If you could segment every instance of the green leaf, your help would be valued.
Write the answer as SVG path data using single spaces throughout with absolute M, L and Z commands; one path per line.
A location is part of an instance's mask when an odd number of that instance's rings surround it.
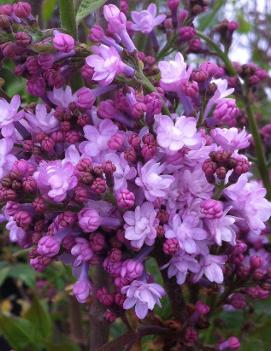
M 208 27 L 209 27 L 215 22 L 216 18 L 216 16 L 219 11 L 225 3 L 227 1 L 223 0 L 217 0 L 216 2 L 215 0 L 213 7 L 212 5 L 212 10 L 211 12 L 204 15 L 199 19 L 199 28 L 197 28 L 201 31 L 203 31 Z
M 30 308 L 26 313 L 24 316 L 29 321 L 34 325 L 39 327 L 35 328 L 42 338 L 46 339 L 50 337 L 52 334 L 53 326 L 51 317 L 48 311 L 48 308 L 45 302 L 40 300 L 39 301 L 37 297 L 35 297 L 32 303 Z
M 47 343 L 46 347 L 46 351 L 79 351 L 81 350 L 80 347 L 75 344 L 67 338 L 61 335 L 57 342 L 54 341 Z
M 57 0 L 44 0 L 42 4 L 42 18 L 45 23 L 49 23 L 48 22 L 51 18 L 54 12 L 54 8 L 55 10 Z
M 15 264 L 15 265 L 11 267 L 9 274 L 11 277 L 18 279 L 22 281 L 28 286 L 32 288 L 36 287 L 35 286 L 35 276 L 36 274 L 32 267 L 27 264 L 19 263 L 20 264 Z
M 89 15 L 93 12 L 101 7 L 101 6 L 105 4 L 106 0 L 82 0 L 79 6 L 76 16 L 76 21 L 78 25 L 82 19 Z
M 6 278 L 7 278 L 10 271 L 10 267 L 4 267 L 0 269 L 0 286 L 2 285 Z
M 34 331 L 35 328 L 38 328 L 38 326 L 34 326 L 27 320 L 18 317 L 10 316 L 0 315 L 0 332 L 10 345 L 13 348 L 17 351 L 21 351 L 30 350 L 34 351 L 39 350 L 37 345 L 40 341 L 35 338 Z
M 246 20 L 243 14 L 241 13 L 239 13 L 237 19 L 239 25 L 238 32 L 244 34 L 246 34 L 250 32 L 252 28 L 252 24 Z

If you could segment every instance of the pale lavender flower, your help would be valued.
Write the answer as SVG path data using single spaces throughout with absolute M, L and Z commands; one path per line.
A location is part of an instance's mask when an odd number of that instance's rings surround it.
M 158 66 L 161 72 L 160 86 L 166 91 L 178 92 L 182 84 L 188 81 L 192 71 L 192 67 L 187 69 L 187 65 L 184 61 L 183 55 L 179 52 L 175 55 L 175 60 L 165 61 L 159 62 Z
M 14 221 L 12 217 L 10 217 L 8 223 L 6 224 L 6 228 L 9 232 L 9 237 L 11 242 L 17 242 L 19 243 L 25 239 L 26 233 L 24 229 L 20 227 L 18 227 L 15 220 Z
M 77 96 L 73 95 L 72 90 L 70 86 L 65 86 L 67 87 L 58 88 L 54 88 L 53 91 L 48 92 L 47 94 L 49 99 L 54 105 L 59 106 L 63 108 L 68 108 L 70 103 L 74 102 L 76 101 L 76 97 Z
M 126 223 L 124 226 L 125 232 L 125 238 L 131 242 L 131 246 L 135 248 L 139 249 L 145 244 L 149 246 L 153 245 L 156 237 L 156 227 L 158 226 L 159 222 L 156 216 L 156 210 L 151 202 L 144 202 L 141 206 L 137 206 L 134 211 L 128 211 L 124 213 L 123 217 Z
M 59 124 L 59 122 L 54 116 L 54 112 L 52 111 L 48 114 L 46 106 L 43 104 L 37 104 L 35 112 L 35 114 L 31 113 L 25 113 L 25 118 L 29 124 L 30 130 L 36 133 L 39 132 L 50 133 L 54 131 L 58 128 Z
M 86 63 L 95 70 L 92 79 L 98 82 L 101 86 L 105 86 L 111 84 L 116 76 L 122 73 L 130 77 L 134 75 L 134 69 L 122 62 L 121 58 L 117 50 L 113 47 L 109 47 L 105 45 L 101 44 L 100 46 L 93 46 L 91 50 L 95 53 L 86 58 Z
M 198 273 L 200 268 L 200 266 L 197 260 L 192 256 L 187 254 L 183 251 L 179 251 L 175 256 L 173 256 L 170 260 L 163 268 L 168 268 L 168 277 L 171 278 L 176 275 L 177 284 L 181 285 L 185 282 L 187 275 L 190 272 L 194 273 Z
M 230 128 L 216 128 L 211 130 L 211 135 L 216 143 L 221 146 L 224 150 L 231 152 L 238 150 L 247 148 L 250 144 L 251 140 L 251 135 L 246 132 L 245 128 L 243 128 L 240 132 L 237 128 L 234 127 Z
M 197 131 L 195 118 L 182 116 L 176 118 L 175 123 L 171 117 L 164 115 L 156 116 L 156 126 L 157 140 L 159 145 L 169 151 L 175 152 L 179 150 L 185 146 L 191 149 L 199 148 L 202 142 L 201 137 Z
M 175 238 L 179 241 L 180 248 L 189 254 L 196 254 L 200 253 L 200 247 L 198 242 L 206 239 L 208 234 L 202 227 L 202 224 L 197 215 L 191 214 L 186 215 L 181 218 L 179 214 L 175 214 L 170 220 L 168 225 L 165 225 L 165 237 L 169 239 L 171 238 Z
M 134 280 L 131 284 L 122 288 L 122 293 L 126 295 L 126 298 L 123 305 L 123 309 L 129 309 L 135 306 L 135 312 L 138 318 L 143 319 L 145 318 L 149 310 L 153 310 L 156 303 L 161 307 L 160 300 L 165 294 L 164 290 L 159 284 L 153 283 L 147 283 L 143 281 Z
M 85 303 L 87 300 L 92 290 L 92 285 L 88 277 L 88 274 L 89 266 L 87 263 L 83 263 L 81 267 L 81 272 L 79 278 L 73 286 L 73 293 L 79 303 Z
M 0 99 L 0 126 L 2 134 L 5 137 L 10 137 L 13 135 L 14 131 L 14 125 L 13 123 L 21 118 L 22 118 L 22 114 L 18 112 L 21 102 L 20 95 L 16 95 L 11 99 L 10 103 L 4 99 Z
M 8 138 L 2 138 L 4 139 L 0 139 L 0 179 L 1 179 L 11 170 L 13 163 L 17 160 L 16 158 L 11 152 L 13 148 L 14 144 L 12 139 Z
M 69 162 L 64 159 L 63 161 L 58 160 L 46 162 L 47 161 L 42 161 L 39 166 L 37 170 L 34 174 L 34 177 L 36 180 L 39 188 L 43 193 L 56 202 L 61 202 L 66 198 L 68 191 L 73 189 L 77 184 L 77 179 L 74 173 L 74 167 L 71 162 Z
M 223 217 L 210 219 L 205 219 L 204 222 L 208 229 L 212 237 L 219 246 L 221 246 L 223 241 L 230 243 L 231 245 L 235 245 L 236 243 L 236 236 L 237 228 L 235 224 L 236 220 L 235 216 L 227 215 L 228 210 L 224 211 Z
M 130 167 L 128 163 L 125 159 L 123 155 L 124 154 L 119 155 L 115 153 L 109 153 L 105 155 L 104 160 L 106 161 L 108 160 L 112 162 L 116 168 L 116 169 L 113 174 L 114 182 L 114 190 L 117 191 L 123 189 L 127 189 L 127 181 L 134 179 L 136 177 L 137 173 L 136 169 L 134 167 Z
M 76 257 L 74 262 L 72 266 L 76 267 L 80 265 L 84 262 L 86 262 L 90 261 L 94 254 L 90 246 L 90 242 L 87 240 L 83 238 L 80 237 L 75 239 L 76 243 L 72 248 L 71 250 L 71 254 Z
M 195 275 L 194 280 L 196 283 L 204 274 L 210 282 L 214 282 L 218 284 L 219 284 L 223 283 L 224 277 L 222 268 L 225 263 L 227 259 L 227 256 L 217 256 L 209 254 L 207 255 L 201 256 L 200 263 L 201 267 L 199 272 Z
M 85 138 L 88 140 L 81 143 L 79 147 L 80 151 L 88 156 L 93 157 L 98 157 L 103 151 L 108 150 L 108 143 L 111 137 L 118 131 L 118 127 L 110 120 L 102 120 L 97 127 L 89 125 L 85 126 L 84 129 Z
M 266 193 L 266 189 L 259 183 L 255 181 L 248 181 L 248 174 L 242 174 L 236 183 L 231 185 L 224 190 L 224 194 L 228 197 L 229 201 L 229 205 L 232 206 L 232 211 L 237 214 L 238 218 L 238 223 L 240 223 L 243 227 L 248 228 L 255 234 L 259 234 L 265 227 L 265 222 L 270 218 L 271 214 L 271 204 L 265 197 Z
M 143 188 L 145 196 L 148 201 L 153 201 L 157 198 L 166 198 L 170 188 L 174 181 L 174 177 L 170 175 L 161 174 L 165 169 L 165 165 L 159 163 L 154 160 L 151 160 L 142 166 L 139 165 L 138 170 L 139 177 L 136 178 L 135 182 L 138 186 Z
M 196 166 L 194 170 L 186 169 L 180 174 L 180 191 L 183 195 L 185 197 L 190 196 L 197 197 L 202 199 L 206 199 L 211 198 L 214 186 L 211 184 L 207 182 L 205 175 L 201 168 L 202 167 L 197 167 Z
M 214 94 L 209 100 L 207 104 L 204 112 L 204 116 L 205 118 L 208 116 L 215 104 L 220 103 L 224 100 L 223 99 L 227 100 L 226 98 L 234 92 L 234 89 L 232 88 L 228 89 L 228 84 L 227 80 L 223 79 L 219 79 L 214 81 L 215 85 L 216 83 L 217 88 Z
M 132 27 L 133 30 L 141 32 L 145 34 L 148 34 L 152 32 L 155 27 L 159 25 L 165 20 L 166 16 L 164 15 L 158 15 L 157 17 L 157 6 L 153 3 L 151 3 L 147 8 L 146 10 L 138 11 L 132 11 L 131 13 L 131 17 L 133 22 Z
M 136 48 L 133 41 L 130 37 L 127 31 L 127 20 L 126 15 L 122 12 L 120 10 L 116 5 L 112 4 L 108 4 L 103 7 L 103 13 L 104 17 L 108 23 L 108 28 L 110 32 L 115 34 L 116 38 L 116 39 L 120 40 L 125 47 L 129 53 L 136 51 Z
M 80 161 L 81 157 L 81 156 L 76 146 L 74 145 L 70 145 L 65 151 L 65 160 L 70 162 L 74 165 L 75 165 Z

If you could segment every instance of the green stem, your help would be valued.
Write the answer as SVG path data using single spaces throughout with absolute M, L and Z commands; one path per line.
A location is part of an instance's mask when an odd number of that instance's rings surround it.
M 271 187 L 269 177 L 269 173 L 265 155 L 264 148 L 259 131 L 256 120 L 251 107 L 251 103 L 248 97 L 244 92 L 244 86 L 242 86 L 242 90 L 241 99 L 244 103 L 249 123 L 250 130 L 253 137 L 254 142 L 255 146 L 255 151 L 257 158 L 257 164 L 260 175 L 264 185 L 267 191 L 267 198 L 271 200 Z M 221 59 L 224 63 L 226 68 L 230 75 L 234 76 L 238 76 L 238 75 L 226 53 L 221 50 L 217 44 L 213 42 L 213 40 L 201 32 L 197 30 L 197 35 L 209 44 L 216 53 Z
M 61 22 L 61 26 L 70 34 L 75 38 L 77 39 L 77 29 L 75 17 L 75 12 L 73 0 L 59 0 L 60 18 Z
M 253 137 L 255 147 L 255 151 L 257 156 L 257 161 L 258 169 L 264 185 L 267 191 L 267 198 L 270 199 L 271 197 L 271 183 L 270 185 L 268 166 L 266 160 L 264 149 L 259 131 L 255 117 L 253 113 L 249 99 L 244 97 L 243 100 L 245 104 L 246 111 L 248 119 L 250 130 Z

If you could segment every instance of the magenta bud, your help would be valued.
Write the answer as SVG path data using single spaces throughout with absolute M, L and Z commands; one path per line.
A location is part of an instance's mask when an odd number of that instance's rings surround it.
M 259 256 L 255 255 L 251 257 L 250 256 L 250 260 L 251 268 L 253 269 L 257 269 L 261 267 L 263 262 L 262 263 L 262 258 Z
M 32 40 L 32 38 L 28 33 L 24 32 L 17 32 L 15 36 L 16 40 L 16 44 L 23 47 L 26 47 L 31 44 Z
M 77 98 L 76 105 L 83 109 L 90 109 L 94 103 L 95 102 L 95 98 L 91 90 L 91 89 L 84 87 L 80 89 L 79 89 L 76 94 Z
M 27 228 L 32 221 L 32 218 L 28 211 L 19 210 L 21 211 L 16 212 L 16 215 L 15 213 L 14 218 L 18 226 L 23 228 Z
M 177 9 L 179 5 L 179 2 L 181 1 L 177 0 L 167 0 L 167 5 L 169 9 L 173 12 L 175 12 Z
M 240 347 L 240 342 L 238 338 L 233 336 L 231 336 L 225 341 L 220 344 L 218 348 L 219 351 L 228 350 L 238 350 Z
M 111 150 L 115 150 L 117 151 L 121 150 L 124 142 L 124 138 L 123 134 L 119 133 L 116 133 L 116 134 L 112 136 L 108 142 L 108 146 Z
M 14 4 L 13 5 L 13 10 L 16 16 L 20 18 L 26 18 L 30 16 L 31 14 L 32 9 L 30 4 L 26 2 L 19 2 Z
M 115 313 L 109 310 L 106 310 L 104 314 L 104 317 L 107 322 L 112 323 L 116 320 L 117 317 Z
M 103 28 L 99 25 L 96 24 L 91 27 L 90 32 L 88 38 L 92 41 L 97 42 L 101 42 L 105 35 Z
M 98 229 L 98 228 L 101 224 L 101 219 L 98 212 L 94 209 L 86 208 L 80 211 L 78 215 L 79 223 L 79 225 L 83 231 L 87 233 L 89 232 L 93 232 Z
M 212 199 L 205 199 L 207 200 L 203 200 L 200 205 L 201 209 L 200 211 L 204 218 L 213 219 L 217 218 L 221 218 L 223 214 L 223 206 L 222 202 Z
M 118 207 L 125 209 L 128 209 L 133 207 L 135 202 L 135 194 L 126 189 L 122 189 L 124 190 L 119 191 L 116 197 Z
M 170 239 L 166 239 L 164 243 L 163 244 L 163 251 L 165 254 L 172 255 L 176 254 L 180 249 L 179 243 L 177 239 L 176 238 L 172 238 Z
M 210 307 L 206 304 L 200 301 L 197 301 L 197 302 L 195 306 L 196 311 L 201 315 L 205 315 L 209 313 L 210 309 Z
M 126 279 L 129 281 L 131 281 L 138 278 L 142 275 L 144 271 L 144 267 L 142 263 L 138 261 L 130 259 L 128 259 L 122 263 L 120 274 L 122 278 Z
M 44 236 L 39 240 L 37 250 L 40 255 L 45 256 L 52 257 L 56 256 L 59 253 L 60 249 L 60 241 L 56 239 L 56 238 L 52 236 L 47 235 L 45 236 Z
M 195 36 L 196 32 L 194 28 L 189 26 L 184 26 L 186 27 L 181 27 L 179 30 L 179 35 L 180 39 L 182 42 L 186 42 L 190 40 Z
M 96 234 L 91 235 L 90 240 L 90 245 L 93 251 L 95 252 L 99 252 L 103 250 L 105 246 L 105 239 L 103 235 L 99 233 L 94 233 Z
M 11 15 L 13 10 L 13 6 L 10 4 L 3 4 L 5 5 L 0 5 L 0 13 L 1 15 L 5 15 L 9 16 Z
M 53 40 L 53 47 L 59 51 L 67 53 L 72 51 L 74 49 L 75 45 L 75 41 L 73 37 L 68 34 L 61 33 L 57 32 L 59 33 L 56 33 Z

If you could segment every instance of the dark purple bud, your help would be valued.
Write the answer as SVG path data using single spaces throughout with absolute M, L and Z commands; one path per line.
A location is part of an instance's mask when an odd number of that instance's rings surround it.
M 26 18 L 30 16 L 31 14 L 32 9 L 30 4 L 26 2 L 19 2 L 14 4 L 13 5 L 13 10 L 16 16 L 20 18 Z
M 31 44 L 32 40 L 32 38 L 28 33 L 24 32 L 17 32 L 15 36 L 16 40 L 16 44 L 23 47 L 26 47 Z

